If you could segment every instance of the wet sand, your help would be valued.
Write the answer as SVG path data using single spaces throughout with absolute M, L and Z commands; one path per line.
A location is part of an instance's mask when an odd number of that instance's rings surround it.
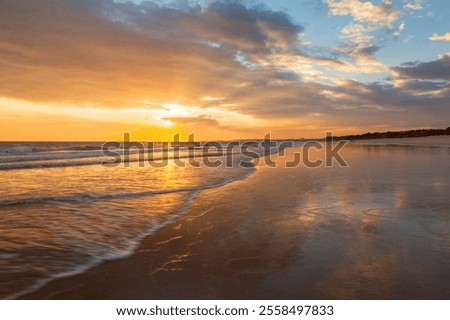
M 428 137 L 406 138 L 379 139 L 361 140 L 355 140 L 354 142 L 355 144 L 376 145 L 395 145 L 414 146 L 418 146 L 441 147 L 450 147 L 450 136 L 430 136 Z
M 248 178 L 219 188 L 202 191 L 186 215 L 144 240 L 137 252 L 127 259 L 106 262 L 80 275 L 52 281 L 39 290 L 22 298 L 29 299 L 450 299 L 450 238 L 448 232 L 450 224 L 450 204 L 448 198 L 449 177 L 448 152 L 438 149 L 398 149 L 375 147 L 353 146 L 345 149 L 344 155 L 351 168 L 326 168 L 310 169 L 302 167 L 286 169 L 282 164 L 296 150 L 287 150 L 287 157 L 277 157 L 278 169 L 259 166 L 257 171 Z

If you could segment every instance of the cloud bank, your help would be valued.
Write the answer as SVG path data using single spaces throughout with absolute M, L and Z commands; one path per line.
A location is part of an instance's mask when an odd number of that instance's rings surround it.
M 78 108 L 113 109 L 152 108 L 148 105 L 178 104 L 184 107 L 186 114 L 166 113 L 158 120 L 218 130 L 225 128 L 231 132 L 257 133 L 268 130 L 290 135 L 303 129 L 316 132 L 334 128 L 339 132 L 370 127 L 446 126 L 443 116 L 449 118 L 450 93 L 448 89 L 450 56 L 445 55 L 428 62 L 412 62 L 397 66 L 385 66 L 374 57 L 379 48 L 370 36 L 371 30 L 380 28 L 395 29 L 397 21 L 401 13 L 387 0 L 377 6 L 360 0 L 326 1 L 330 15 L 349 16 L 354 21 L 341 31 L 345 45 L 337 49 L 337 56 L 317 56 L 306 53 L 300 35 L 306 31 L 304 26 L 294 22 L 286 13 L 271 10 L 262 5 L 250 5 L 237 1 L 218 1 L 203 5 L 163 5 L 149 1 L 140 3 L 99 0 L 61 1 L 51 0 L 5 0 L 0 2 L 0 97 L 54 105 L 72 105 Z M 392 77 L 383 82 L 363 83 L 347 78 L 346 72 L 388 72 Z M 240 117 L 246 121 L 230 121 Z M 328 73 L 339 73 L 330 78 Z

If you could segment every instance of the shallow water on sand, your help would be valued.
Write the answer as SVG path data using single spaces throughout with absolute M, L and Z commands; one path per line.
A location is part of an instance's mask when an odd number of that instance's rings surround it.
M 271 246 L 282 239 L 285 246 L 280 253 L 265 251 L 264 256 L 277 255 L 286 257 L 289 261 L 273 270 L 262 280 L 261 286 L 271 299 L 278 292 L 278 297 L 329 298 L 365 298 L 372 299 L 405 298 L 450 298 L 450 180 L 450 148 L 442 147 L 365 146 L 349 144 L 341 154 L 348 164 L 348 168 L 338 167 L 310 169 L 302 167 L 282 170 L 285 174 L 281 175 L 279 169 L 260 168 L 272 182 L 278 185 L 278 191 L 264 191 L 271 193 L 272 208 L 263 211 L 260 227 L 251 226 L 268 235 L 264 238 Z M 289 150 L 286 158 L 292 157 Z M 278 181 L 275 175 L 283 176 Z
M 176 164 L 174 160 L 167 160 L 167 165 L 155 167 L 146 162 L 131 162 L 112 167 L 98 165 L 104 159 L 98 143 L 1 143 L 0 148 L 0 298 L 12 298 L 35 289 L 49 280 L 82 272 L 103 261 L 122 258 L 132 254 L 143 238 L 170 223 L 185 213 L 198 193 L 202 190 L 219 186 L 241 179 L 256 170 L 251 167 L 242 167 L 237 164 L 241 158 L 238 154 L 233 158 L 234 164 L 229 167 L 223 166 L 211 168 L 203 165 L 196 167 L 190 166 L 187 159 L 177 159 L 184 161 L 185 167 Z M 209 161 L 221 160 L 225 164 L 225 157 L 215 157 Z

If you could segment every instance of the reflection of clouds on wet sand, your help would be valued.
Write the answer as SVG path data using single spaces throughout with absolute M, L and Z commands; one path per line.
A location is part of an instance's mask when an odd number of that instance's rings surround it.
M 78 282 L 91 283 L 85 297 L 102 297 L 105 292 L 123 292 L 124 270 L 134 270 L 133 276 L 126 276 L 127 284 L 140 288 L 145 285 L 142 293 L 146 298 L 301 299 L 351 298 L 384 299 L 402 299 L 449 298 L 450 239 L 448 234 L 450 219 L 448 154 L 443 149 L 437 153 L 435 148 L 403 148 L 350 146 L 345 148 L 343 155 L 351 168 L 326 168 L 310 169 L 303 167 L 286 169 L 281 165 L 285 158 L 290 159 L 294 150 L 286 150 L 286 157 L 277 157 L 278 168 L 258 166 L 256 173 L 241 181 L 219 188 L 207 190 L 200 193 L 187 215 L 145 241 L 136 255 L 127 260 L 107 264 L 80 276 L 51 284 L 31 297 L 39 297 L 69 287 Z M 77 294 L 77 289 L 72 289 L 57 296 L 68 298 Z M 100 273 L 102 282 L 96 280 Z
M 376 149 L 364 147 L 353 147 L 346 150 L 351 169 L 347 171 L 329 169 L 334 173 L 322 172 L 318 175 L 318 187 L 304 195 L 298 206 L 299 222 L 303 225 L 305 234 L 303 249 L 311 264 L 323 266 L 326 270 L 323 278 L 315 284 L 317 289 L 330 297 L 349 298 L 374 298 L 417 297 L 417 290 L 436 296 L 446 290 L 440 281 L 446 278 L 445 271 L 450 262 L 449 249 L 450 241 L 448 212 L 450 208 L 448 201 L 448 166 L 445 152 L 418 148 L 397 149 L 393 153 L 389 147 L 377 146 Z

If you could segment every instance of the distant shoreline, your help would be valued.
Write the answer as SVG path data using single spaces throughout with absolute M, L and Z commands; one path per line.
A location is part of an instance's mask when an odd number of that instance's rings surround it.
M 399 131 L 391 132 L 393 131 L 381 132 L 370 132 L 358 135 L 334 136 L 332 138 L 334 140 L 360 140 L 383 139 L 410 138 L 414 138 L 436 136 L 450 136 L 450 126 L 445 129 L 420 129 L 404 131 Z M 332 137 L 328 137 L 324 140 L 331 140 Z

